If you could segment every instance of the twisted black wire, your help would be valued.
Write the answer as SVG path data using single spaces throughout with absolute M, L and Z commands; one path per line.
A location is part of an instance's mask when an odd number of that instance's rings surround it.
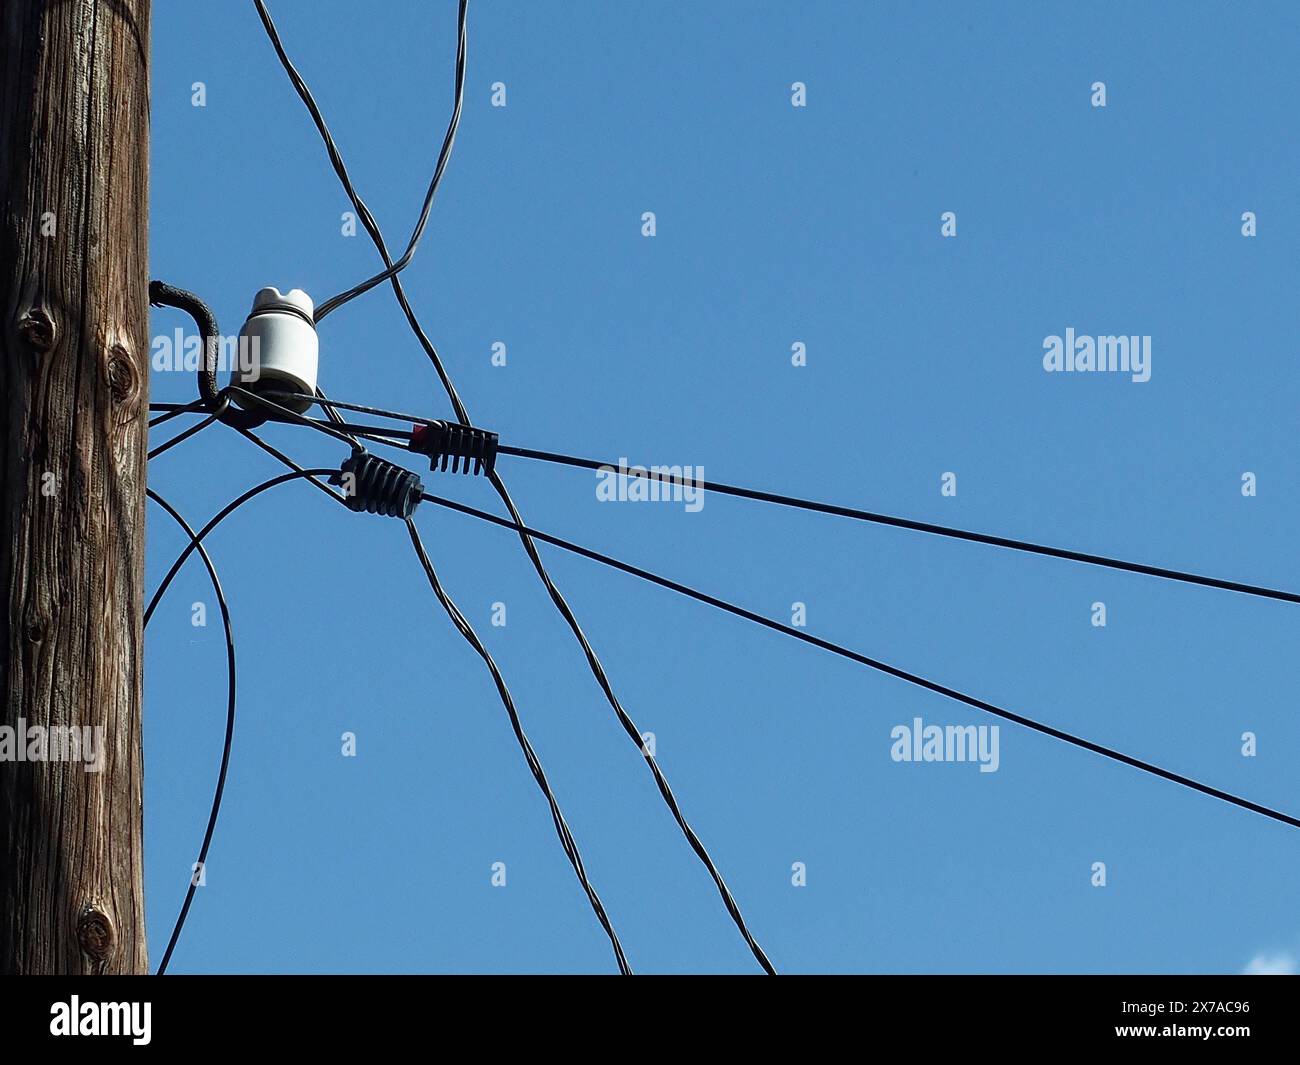
M 282 65 L 311 116 L 318 133 L 324 142 L 334 170 L 390 273 L 388 280 L 410 327 L 432 363 L 459 421 L 466 426 L 473 424 L 434 346 L 427 336 L 407 298 L 399 275 L 392 271 L 393 263 L 380 228 L 354 188 L 345 164 L 312 94 L 288 57 L 262 0 L 254 0 L 263 24 Z M 647 762 L 675 819 L 717 886 L 726 906 L 752 953 L 767 973 L 775 973 L 772 965 L 750 932 L 735 901 L 712 860 L 695 834 L 686 823 L 654 758 L 646 751 L 638 729 L 615 695 L 603 666 L 564 598 L 550 577 L 527 533 L 521 531 L 520 535 L 533 567 L 577 640 L 597 681 L 623 728 Z M 489 480 L 519 525 L 524 524 L 503 480 L 494 471 Z M 466 3 L 462 0 L 459 14 L 463 23 Z
M 405 251 L 396 263 L 384 251 L 385 270 L 326 300 L 316 308 L 315 319 L 318 323 L 335 309 L 386 280 L 393 280 L 411 261 L 427 223 L 432 203 L 451 153 L 463 106 L 467 42 L 467 0 L 460 0 L 458 15 L 458 41 L 453 110 L 430 184 L 427 189 L 420 214 Z M 356 191 L 349 174 L 321 112 L 306 84 L 288 56 L 270 14 L 262 0 L 253 0 L 256 10 L 281 64 L 310 113 L 324 141 L 335 171 L 365 228 L 373 235 L 379 228 L 369 209 Z
M 444 590 L 430 561 L 413 520 L 406 518 L 406 525 L 414 548 L 433 592 L 456 627 L 487 666 L 509 717 L 512 729 L 534 779 L 547 800 L 557 835 L 598 920 L 611 942 L 621 974 L 628 975 L 632 973 L 616 933 L 598 895 L 590 882 L 577 847 L 540 762 L 524 730 L 512 697 L 495 661 L 472 627 Z
M 535 529 L 522 527 L 517 523 L 455 501 L 425 493 L 424 500 L 501 527 L 527 533 L 531 537 L 639 578 L 868 667 L 1056 739 L 1290 826 L 1300 828 L 1299 818 L 1224 791 L 1164 768 L 1008 710 L 772 619 L 618 559 Z

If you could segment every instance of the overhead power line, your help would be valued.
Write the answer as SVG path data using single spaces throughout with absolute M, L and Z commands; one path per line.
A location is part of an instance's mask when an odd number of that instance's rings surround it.
M 345 164 L 311 92 L 288 57 L 262 0 L 254 0 L 263 24 L 284 69 L 309 112 L 328 153 L 333 168 L 384 263 L 391 287 L 410 327 L 432 363 L 461 425 L 473 424 L 438 353 L 410 305 L 380 229 L 354 187 Z M 578 642 L 594 676 L 621 725 L 651 769 L 661 793 L 696 854 L 703 861 L 749 948 L 766 972 L 774 973 L 772 965 L 743 921 L 738 906 L 697 836 L 687 825 L 652 755 L 646 751 L 638 728 L 617 699 L 600 660 L 527 535 L 521 534 L 522 543 L 541 581 Z M 488 474 L 495 490 L 515 520 L 522 525 L 522 518 L 503 480 L 494 472 Z M 458 16 L 459 43 L 457 84 L 463 83 L 466 0 L 461 0 Z
M 505 503 L 528 556 L 556 607 L 570 627 L 585 654 L 590 668 L 624 732 L 634 743 L 651 772 L 656 785 L 673 818 L 713 881 L 729 914 L 754 957 L 768 975 L 775 975 L 776 971 L 764 950 L 750 931 L 737 903 L 710 855 L 682 812 L 673 792 L 654 755 L 647 746 L 637 725 L 623 707 L 612 687 L 602 663 L 591 645 L 567 601 L 551 578 L 523 521 L 498 473 L 494 470 L 487 475 Z
M 437 505 L 514 531 L 637 577 L 762 626 L 1040 733 L 1288 825 L 1300 828 L 1299 818 L 1210 786 L 1185 776 L 1006 709 L 754 612 L 665 577 L 577 544 L 452 500 L 425 493 L 423 499 Z
M 692 480 L 641 467 L 626 467 L 619 464 L 502 444 L 497 448 L 500 454 L 594 470 L 612 470 L 628 475 L 808 511 L 831 515 L 945 537 L 1208 587 L 1299 604 L 1300 594 L 1134 562 L 930 523 L 701 479 Z
M 229 607 L 213 561 L 190 524 L 162 495 L 152 489 L 147 489 L 146 494 L 165 510 L 181 528 L 189 539 L 192 549 L 197 551 L 208 574 L 222 617 L 227 654 L 228 690 L 225 732 L 218 776 L 207 823 L 197 858 L 197 867 L 201 868 L 206 861 L 220 810 L 230 761 L 234 730 L 236 701 L 236 649 Z M 192 875 L 181 907 L 156 974 L 164 975 L 183 928 L 193 901 L 197 884 L 197 869 Z
M 532 775 L 548 803 L 557 835 L 599 922 L 610 940 L 621 975 L 631 975 L 632 971 L 613 926 L 595 889 L 591 884 L 575 840 L 559 806 L 542 766 L 524 730 L 512 697 L 497 664 L 475 631 L 442 587 L 413 521 L 408 518 L 406 524 L 413 547 L 434 593 L 455 626 L 487 666 L 509 718 L 512 729 Z
M 458 37 L 453 110 L 430 183 L 427 189 L 420 214 L 405 251 L 400 259 L 365 281 L 325 301 L 316 311 L 315 318 L 318 323 L 340 306 L 401 272 L 411 261 L 425 229 L 429 217 L 431 206 L 451 154 L 463 107 L 467 48 L 467 0 L 460 0 L 458 18 Z
M 364 228 L 379 252 L 386 268 L 391 270 L 394 264 L 381 231 L 372 214 L 354 187 L 347 168 L 326 122 L 310 90 L 291 62 L 284 48 L 275 25 L 263 0 L 254 0 L 260 19 L 282 66 L 307 110 L 324 145 L 335 173 L 346 194 L 353 205 Z M 436 349 L 425 332 L 407 298 L 400 275 L 394 272 L 387 278 L 409 326 L 431 361 L 459 419 L 469 425 L 468 416 Z M 463 21 L 467 9 L 462 0 L 459 19 Z
M 227 405 L 223 404 L 220 408 L 207 415 L 205 418 L 152 449 L 147 454 L 147 459 L 152 460 L 160 456 L 179 444 L 192 437 L 219 420 Z M 173 412 L 175 414 L 186 413 L 182 410 Z M 159 423 L 165 419 L 158 419 Z
M 355 188 L 337 145 L 311 92 L 289 58 L 263 0 L 253 3 L 281 64 L 315 124 L 335 172 L 384 263 L 384 269 L 319 304 L 313 317 L 316 324 L 345 303 L 388 281 L 412 331 L 433 364 L 459 425 L 329 399 L 319 390 L 312 396 L 261 390 L 257 394 L 234 385 L 217 391 L 212 347 L 208 346 L 199 380 L 201 399 L 191 404 L 151 404 L 165 413 L 148 423 L 154 428 L 188 412 L 204 418 L 148 452 L 150 460 L 163 454 L 221 420 L 290 468 L 290 472 L 257 485 L 228 504 L 197 533 L 174 508 L 154 492 L 149 492 L 191 538 L 160 584 L 145 611 L 145 624 L 190 553 L 197 550 L 208 569 L 225 621 L 229 667 L 229 700 L 225 743 L 217 788 L 199 859 L 205 861 L 220 805 L 232 744 L 235 702 L 234 642 L 228 607 L 214 567 L 201 541 L 241 505 L 278 484 L 303 478 L 352 510 L 364 509 L 405 518 L 413 550 L 448 617 L 488 667 L 532 775 L 547 800 L 559 839 L 598 919 L 610 940 L 621 972 L 631 971 L 610 919 L 589 880 L 575 842 L 494 659 L 441 584 L 410 514 L 419 498 L 516 532 L 541 582 L 582 649 L 590 669 L 623 730 L 643 755 L 664 801 L 696 855 L 708 871 L 745 942 L 766 973 L 775 971 L 709 854 L 685 818 L 667 780 L 617 696 L 601 662 L 573 612 L 549 574 L 537 548 L 538 541 L 572 552 L 1034 731 L 1297 828 L 1300 819 L 1013 712 L 622 561 L 527 526 L 493 463 L 497 454 L 632 476 L 756 501 L 1298 604 L 1300 594 L 758 490 L 684 477 L 665 469 L 636 467 L 497 443 L 497 434 L 474 426 L 438 353 L 410 305 L 399 275 L 410 264 L 427 226 L 433 202 L 452 151 L 463 108 L 467 45 L 467 0 L 459 0 L 453 110 L 421 208 L 403 255 L 394 262 L 377 222 Z M 360 441 L 376 442 L 445 460 L 474 457 L 476 474 L 482 468 L 510 514 L 508 519 L 423 492 L 416 474 L 368 454 Z M 311 427 L 352 448 L 352 456 L 340 470 L 303 468 L 249 430 L 267 420 Z M 189 310 L 207 341 L 216 334 L 215 318 L 198 297 L 155 281 L 149 288 L 152 303 Z M 340 495 L 318 478 L 329 476 L 336 482 L 350 470 L 361 472 L 368 496 Z M 341 410 L 412 422 L 416 431 L 347 422 Z M 158 971 L 166 969 L 195 893 L 192 882 Z M 323 408 L 326 419 L 308 418 L 279 404 L 278 399 L 306 400 Z M 242 412 L 230 409 L 231 397 L 241 398 Z
M 1285 602 L 1300 603 L 1300 593 L 1114 558 L 1107 556 L 962 529 L 846 506 L 703 479 L 688 479 L 662 470 L 503 444 L 497 446 L 497 454 L 597 471 L 613 471 L 623 475 L 797 509 L 1006 549 Z M 406 450 L 411 432 L 377 425 L 342 422 L 338 424 L 365 439 Z M 365 405 L 340 403 L 315 397 L 324 410 L 333 407 L 416 424 L 430 424 L 434 419 Z M 167 410 L 173 415 L 190 412 L 187 406 L 155 403 L 150 409 Z M 272 398 L 314 398 L 271 392 Z
M 485 662 L 493 678 L 531 772 L 547 800 L 560 841 L 599 922 L 611 940 L 620 972 L 630 975 L 632 971 L 601 900 L 591 884 L 576 843 L 528 737 L 524 731 L 512 697 L 495 662 L 471 626 L 442 587 L 413 523 L 407 522 L 412 543 L 434 593 L 456 627 Z M 238 509 L 267 490 L 292 480 L 331 476 L 339 472 L 328 469 L 305 469 L 256 437 L 252 432 L 239 430 L 290 467 L 290 472 L 264 481 L 229 502 L 197 534 L 173 508 L 158 496 L 158 501 L 181 525 L 191 539 L 159 584 L 145 612 L 145 626 L 191 552 L 198 551 L 210 570 L 227 629 L 231 673 L 228 720 L 217 790 L 198 861 L 200 865 L 205 862 L 224 789 L 233 735 L 235 701 L 233 645 L 226 602 L 203 542 L 209 534 Z M 195 885 L 192 881 L 158 972 L 164 974 L 192 902 Z M 173 441 L 177 442 L 216 420 L 208 418 Z M 328 489 L 335 499 L 344 500 Z
M 496 663 L 460 611 L 443 590 L 414 525 L 408 521 L 409 534 L 430 584 L 448 616 L 482 658 L 494 679 L 529 768 L 550 805 L 556 833 L 598 920 L 610 938 L 621 973 L 628 974 L 632 972 L 606 911 L 586 872 L 581 855 L 532 745 L 525 734 L 510 693 Z M 191 542 L 171 566 L 153 596 L 144 615 L 147 624 L 162 597 L 192 551 L 197 550 L 206 557 L 203 541 L 217 526 L 246 503 L 264 492 L 288 481 L 301 479 L 310 480 L 339 502 L 348 502 L 316 479 L 321 476 L 338 475 L 333 469 L 305 469 L 246 429 L 238 429 L 241 433 L 290 468 L 291 472 L 262 482 L 228 503 L 197 533 L 185 525 Z M 192 887 L 160 970 L 164 971 L 194 893 Z M 220 788 L 199 861 L 203 863 L 220 803 Z M 225 767 L 229 757 L 230 735 L 227 731 L 226 752 L 222 759 L 221 788 L 225 781 Z M 234 691 L 231 687 L 230 728 L 234 727 Z M 211 420 L 205 420 L 198 428 L 211 424 Z
M 467 0 L 460 0 L 458 15 L 458 37 L 453 110 L 419 216 L 405 251 L 399 260 L 393 262 L 385 251 L 385 269 L 362 282 L 322 302 L 316 309 L 314 317 L 317 324 L 340 306 L 387 280 L 395 278 L 411 261 L 427 224 L 431 207 L 452 150 L 463 106 L 467 43 Z M 282 66 L 310 114 L 324 142 L 335 172 L 367 231 L 378 231 L 378 225 L 368 207 L 357 192 L 326 122 L 310 90 L 287 54 L 275 25 L 263 0 L 253 0 L 262 24 Z
M 279 475 L 264 481 L 243 493 L 225 506 L 195 535 L 172 564 L 151 598 L 144 614 L 144 624 L 147 625 L 162 597 L 190 554 L 199 548 L 208 534 L 247 502 L 270 489 L 287 482 L 298 479 L 334 475 L 337 471 L 330 469 L 307 469 L 297 468 L 287 473 Z

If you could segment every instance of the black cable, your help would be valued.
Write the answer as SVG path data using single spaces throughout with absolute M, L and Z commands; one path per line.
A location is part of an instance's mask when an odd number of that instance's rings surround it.
M 331 408 L 374 415 L 408 423 L 430 425 L 438 424 L 437 420 L 426 417 L 396 412 L 377 407 L 331 400 L 319 392 L 314 396 L 296 392 L 284 392 L 267 389 L 264 394 L 273 399 L 284 400 L 305 401 L 316 404 L 327 410 Z
M 367 232 L 380 254 L 386 268 L 391 268 L 394 264 L 378 224 L 353 185 L 348 170 L 314 97 L 285 52 L 274 24 L 262 0 L 254 0 L 261 21 L 282 66 L 309 113 L 315 127 L 325 146 L 335 173 Z M 388 280 L 410 327 L 433 364 L 460 420 L 469 425 L 464 408 L 434 346 L 425 333 L 407 298 L 400 275 L 392 274 Z
M 410 440 L 412 434 L 410 430 L 401 430 L 379 425 L 351 423 L 337 416 L 324 420 L 300 417 L 293 421 L 275 416 L 268 417 L 268 423 L 307 424 L 336 429 L 355 445 L 357 436 L 363 436 L 376 442 L 389 444 L 409 452 L 404 443 Z M 205 410 L 201 405 L 165 403 L 150 403 L 149 409 L 168 412 L 163 416 L 152 421 L 151 426 L 184 414 L 205 414 Z M 266 391 L 259 391 L 258 395 L 264 399 L 277 400 L 296 398 L 295 394 Z M 318 401 L 326 409 L 341 406 L 322 397 Z M 430 423 L 437 424 L 436 420 L 429 419 Z
M 455 501 L 425 493 L 424 500 L 520 533 L 629 574 L 796 639 L 1038 732 L 1291 826 L 1300 828 L 1300 819 L 1237 796 L 1013 712 L 828 641 L 610 556 Z
M 238 396 L 267 408 L 277 416 L 276 420 L 289 422 L 313 428 L 346 444 L 356 450 L 360 446 L 355 439 L 331 426 L 306 417 L 258 394 L 241 387 L 230 385 L 222 393 Z
M 406 524 L 413 545 L 433 592 L 456 627 L 487 666 L 509 717 L 512 729 L 534 779 L 547 800 L 557 835 L 598 920 L 611 942 L 621 975 L 631 975 L 631 970 L 618 938 L 598 895 L 589 880 L 578 849 L 538 758 L 523 728 L 512 697 L 497 665 L 477 634 L 442 587 L 413 521 L 407 517 Z
M 466 63 L 466 40 L 467 0 L 460 0 L 458 15 L 458 39 L 453 111 L 423 203 L 420 214 L 402 257 L 395 263 L 385 254 L 385 270 L 328 299 L 316 308 L 315 318 L 318 323 L 338 307 L 387 280 L 395 278 L 411 261 L 426 226 L 434 198 L 450 156 L 462 112 Z M 325 143 L 336 172 L 365 227 L 377 226 L 369 210 L 356 192 L 324 118 L 309 89 L 285 51 L 277 30 L 263 0 L 254 0 L 255 7 L 280 62 L 310 113 Z
M 152 460 L 193 436 L 222 418 L 229 406 L 229 400 L 224 395 L 218 398 L 217 407 L 202 420 L 149 451 L 147 455 L 147 460 Z M 183 413 L 181 410 L 173 413 Z
M 731 895 L 698 839 L 685 823 L 655 762 L 646 753 L 639 731 L 616 697 L 599 659 L 568 605 L 550 577 L 527 533 L 521 533 L 521 538 L 536 572 L 582 648 L 592 672 L 625 731 L 649 764 L 663 794 L 680 826 L 688 832 L 688 841 L 706 865 L 745 941 L 766 971 L 773 971 L 770 963 L 748 930 Z M 329 155 L 332 166 L 386 267 L 391 270 L 393 263 L 380 228 L 352 184 L 347 168 L 319 109 L 307 86 L 289 60 L 262 0 L 254 1 L 280 62 L 309 112 Z M 473 424 L 437 351 L 425 332 L 408 300 L 399 274 L 392 272 L 388 280 L 410 327 L 432 364 L 461 425 Z M 495 489 L 517 522 L 522 525 L 522 519 L 502 479 L 493 472 L 490 478 Z M 464 8 L 462 0 L 461 17 L 463 22 Z
M 366 424 L 359 424 L 341 420 L 333 423 L 336 428 L 379 443 L 384 443 L 410 453 L 409 443 L 412 436 L 411 431 L 392 430 L 385 427 Z
M 262 395 L 237 386 L 229 386 L 218 394 L 216 408 L 202 420 L 149 452 L 146 458 L 153 459 L 186 440 L 217 421 L 224 421 L 232 395 L 240 396 L 271 411 L 274 421 L 310 427 L 350 446 L 355 453 L 363 448 L 360 442 L 347 428 L 337 414 L 331 411 L 330 423 L 308 418 L 280 405 Z M 259 446 L 285 461 L 284 457 L 239 423 L 234 428 Z M 174 415 L 191 412 L 190 406 L 174 407 L 169 414 Z
M 302 471 L 302 467 L 250 430 L 236 427 L 236 431 L 289 468 Z M 168 411 L 166 417 L 173 417 L 188 413 L 203 413 L 202 405 L 165 403 L 159 402 L 148 405 L 150 410 Z M 342 431 L 360 430 L 364 433 L 383 433 L 409 438 L 410 434 L 371 426 L 352 426 L 345 422 L 337 422 L 334 427 Z M 345 502 L 343 497 L 314 475 L 308 477 L 309 482 L 338 502 Z M 407 450 L 403 445 L 376 435 L 364 437 L 378 443 L 386 443 L 403 451 Z M 159 418 L 154 423 L 160 423 L 165 419 Z M 311 420 L 315 426 L 321 423 Z M 356 441 L 350 435 L 349 440 Z M 280 419 L 272 418 L 274 422 Z
M 1208 587 L 1300 604 L 1300 594 L 1112 558 L 954 528 L 706 480 L 687 480 L 667 475 L 663 472 L 501 444 L 497 447 L 500 454 L 594 470 L 605 470 L 742 498 L 993 546 Z
M 827 504 L 701 480 L 692 484 L 702 489 L 810 510 L 875 522 L 1091 564 L 1290 602 L 1300 602 L 1300 597 L 1292 593 L 1097 556 L 918 522 Z M 612 469 L 611 464 L 585 459 L 500 445 L 499 452 L 593 469 Z M 628 475 L 643 476 L 673 484 L 683 484 L 682 480 L 656 471 L 631 468 L 625 471 Z M 533 535 L 519 519 L 518 511 L 512 509 L 513 522 L 508 522 L 468 510 L 527 535 Z M 363 433 L 397 432 L 373 426 L 347 426 Z M 376 408 L 366 408 L 374 413 L 407 419 L 406 415 L 391 415 Z M 1186 783 L 1184 779 L 1159 771 L 1160 775 Z M 392 443 L 377 436 L 367 436 L 380 443 Z M 536 534 L 548 542 L 557 543 L 556 539 Z M 1210 789 L 1206 793 L 1225 796 Z M 572 550 L 581 550 L 572 545 L 564 544 Z M 459 504 L 443 503 L 457 509 Z
M 229 766 L 234 730 L 236 699 L 236 652 L 229 607 L 214 565 L 207 551 L 187 521 L 169 502 L 153 489 L 147 489 L 147 495 L 162 507 L 176 522 L 189 537 L 192 548 L 197 550 L 207 571 L 221 612 L 227 649 L 228 691 L 226 726 L 219 772 L 206 828 L 197 861 L 199 868 L 205 864 L 219 813 Z M 164 975 L 183 928 L 194 897 L 197 884 L 193 875 L 156 975 Z
M 528 556 L 556 607 L 570 627 L 585 654 L 589 666 L 623 730 L 635 744 L 650 770 L 663 799 L 689 844 L 712 878 L 728 912 L 754 957 L 768 975 L 776 975 L 776 970 L 748 928 L 740 909 L 715 864 L 697 835 L 685 818 L 667 780 L 653 755 L 646 746 L 639 728 L 623 707 L 612 687 L 602 663 L 589 642 L 570 606 L 550 576 L 538 553 L 530 533 L 498 474 L 493 470 L 488 476 L 509 511 Z
M 439 186 L 451 153 L 463 106 L 466 64 L 467 35 L 466 30 L 467 0 L 460 0 L 458 15 L 458 36 L 453 109 L 432 177 L 425 196 L 419 218 L 401 258 L 365 281 L 326 300 L 317 310 L 315 317 L 317 322 L 345 303 L 364 293 L 405 269 L 412 259 L 428 220 L 433 200 Z
M 148 427 L 153 428 L 163 424 L 182 414 L 191 413 L 202 413 L 205 409 L 204 400 L 200 399 L 187 404 L 173 404 L 149 403 L 149 410 L 165 410 L 169 412 L 149 421 Z
M 337 502 L 346 504 L 345 498 L 294 461 L 251 431 L 243 429 L 236 429 L 239 433 L 263 450 L 291 469 L 297 471 L 305 477 L 309 483 L 321 490 Z M 330 471 L 331 475 L 336 471 Z
M 328 421 L 351 442 L 354 450 L 359 450 L 362 446 L 356 437 L 347 428 L 341 415 L 330 405 L 325 405 L 323 409 Z M 318 387 L 314 393 L 319 400 L 326 400 L 325 393 Z M 306 421 L 314 421 L 312 418 Z
M 701 479 L 689 481 L 651 468 L 622 466 L 609 462 L 499 443 L 498 454 L 598 471 L 609 470 L 626 475 L 799 509 L 1029 553 L 1286 602 L 1300 603 L 1300 593 L 1199 575 L 1187 572 L 929 523 L 837 505 Z M 334 407 L 415 424 L 436 424 L 436 420 L 371 406 L 342 403 L 316 398 L 324 410 Z M 373 425 L 360 425 L 341 421 L 336 424 L 372 442 L 403 446 L 395 442 L 410 439 L 410 432 Z M 312 399 L 299 394 L 270 392 L 270 396 L 285 399 Z M 171 405 L 153 404 L 150 409 L 170 409 Z
M 149 286 L 150 305 L 182 310 L 191 317 L 199 331 L 203 357 L 197 376 L 200 400 L 209 411 L 219 411 L 219 419 L 231 427 L 249 429 L 254 428 L 266 421 L 266 415 L 256 411 L 229 409 L 229 403 L 220 403 L 224 393 L 218 388 L 216 376 L 221 338 L 215 314 L 203 299 L 196 294 L 158 280 L 151 280 Z
M 247 502 L 273 487 L 292 480 L 317 476 L 329 476 L 338 472 L 332 469 L 297 469 L 267 480 L 248 490 L 222 508 L 199 532 L 174 562 L 151 598 L 144 614 L 144 622 L 146 626 L 162 596 L 191 553 L 199 547 L 206 536 L 231 514 Z
M 413 523 L 408 520 L 407 525 L 418 556 L 435 593 L 454 623 L 487 664 L 510 717 L 512 726 L 534 776 L 550 805 L 557 833 L 598 919 L 611 941 L 621 973 L 631 973 L 620 943 L 601 902 L 589 880 L 575 842 L 529 740 L 524 732 L 512 699 L 496 664 L 472 628 L 442 588 Z M 210 566 L 210 561 L 202 541 L 222 521 L 246 502 L 272 487 L 290 480 L 333 474 L 337 471 L 325 469 L 306 470 L 261 441 L 249 431 L 240 431 L 294 469 L 290 472 L 265 481 L 239 496 L 220 511 L 196 534 L 164 500 L 149 492 L 182 524 L 190 538 L 190 543 L 173 564 L 157 588 L 145 612 L 146 627 L 163 595 L 191 552 L 197 550 Z M 226 742 L 214 805 L 199 857 L 200 864 L 205 861 L 223 791 L 233 730 L 234 701 L 233 642 L 231 637 L 231 687 Z M 192 900 L 195 886 L 192 882 L 159 971 L 164 973 Z M 223 594 L 217 585 L 217 592 L 229 633 L 229 617 Z M 210 569 L 215 583 L 215 571 Z

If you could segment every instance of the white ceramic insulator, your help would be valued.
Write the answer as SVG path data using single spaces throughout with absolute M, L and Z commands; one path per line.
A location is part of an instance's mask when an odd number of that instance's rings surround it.
M 241 347 L 246 344 L 251 367 L 246 371 L 237 366 L 232 375 L 231 382 L 250 391 L 275 390 L 314 395 L 317 382 L 319 356 L 317 335 L 314 325 L 314 303 L 300 288 L 282 294 L 276 287 L 265 287 L 255 295 L 250 313 L 241 330 Z M 282 405 L 299 413 L 305 412 L 311 405 L 308 401 L 276 400 Z M 239 405 L 253 409 L 257 407 L 251 400 Z

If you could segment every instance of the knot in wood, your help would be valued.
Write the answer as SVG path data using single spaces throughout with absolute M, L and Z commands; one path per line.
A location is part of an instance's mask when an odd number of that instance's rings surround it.
M 110 954 L 115 938 L 115 930 L 111 918 L 103 911 L 95 907 L 87 907 L 80 917 L 77 927 L 77 938 L 81 949 L 87 956 L 96 961 L 103 961 Z
M 113 402 L 120 405 L 134 398 L 138 390 L 139 378 L 133 361 L 127 349 L 121 343 L 114 343 L 109 350 L 107 368 L 108 385 Z
M 45 354 L 53 350 L 57 332 L 53 319 L 42 307 L 32 307 L 20 317 L 18 324 L 18 331 L 32 350 L 40 354 Z

